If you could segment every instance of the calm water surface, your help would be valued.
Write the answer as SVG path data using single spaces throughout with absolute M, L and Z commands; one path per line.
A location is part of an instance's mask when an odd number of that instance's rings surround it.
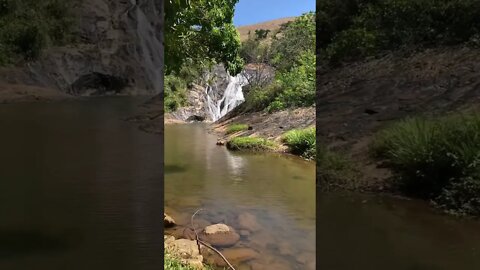
M 134 124 L 121 120 L 135 114 L 141 101 L 128 98 L 99 98 L 86 101 L 74 101 L 51 103 L 0 105 L 0 269 L 161 269 L 162 227 L 161 215 L 162 195 L 162 150 L 161 137 L 141 132 Z
M 348 270 L 353 269 L 369 270 L 373 269 L 408 270 L 467 270 L 480 269 L 480 221 L 460 219 L 438 213 L 425 203 L 412 200 L 404 200 L 378 196 L 343 194 L 318 194 L 318 244 L 317 249 L 320 259 L 317 263 L 319 269 Z
M 170 125 L 165 128 L 165 199 L 166 209 L 180 224 L 188 225 L 192 214 L 201 207 L 206 210 L 199 213 L 198 218 L 207 223 L 223 222 L 238 230 L 238 216 L 245 213 L 253 214 L 262 228 L 246 236 L 242 236 L 236 247 L 247 247 L 259 252 L 261 257 L 243 264 L 237 264 L 238 269 L 296 269 L 315 269 L 315 164 L 295 157 L 267 154 L 230 153 L 225 147 L 216 146 L 216 137 L 207 132 L 206 126 L 199 124 L 188 125 Z

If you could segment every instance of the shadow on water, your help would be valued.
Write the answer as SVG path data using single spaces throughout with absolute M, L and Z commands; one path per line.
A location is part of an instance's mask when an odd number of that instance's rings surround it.
M 68 250 L 71 247 L 73 238 L 66 235 L 60 236 L 56 236 L 34 231 L 10 230 L 2 230 L 0 233 L 0 259 L 6 259 L 14 257 L 30 255 L 34 253 L 40 253 L 64 251 Z
M 187 166 L 173 165 L 165 165 L 164 168 L 164 173 L 166 174 L 181 173 L 187 171 Z

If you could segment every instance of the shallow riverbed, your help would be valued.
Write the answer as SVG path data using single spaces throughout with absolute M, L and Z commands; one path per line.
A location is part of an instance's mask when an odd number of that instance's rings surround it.
M 315 164 L 296 157 L 274 154 L 233 153 L 221 146 L 216 146 L 216 137 L 207 132 L 207 126 L 200 124 L 188 124 L 186 125 L 167 125 L 165 131 L 165 199 L 166 211 L 174 217 L 181 225 L 188 225 L 192 214 L 198 209 L 202 208 L 206 210 L 198 214 L 198 219 L 206 224 L 220 222 L 225 223 L 239 231 L 244 231 L 240 240 L 234 247 L 246 247 L 259 253 L 259 258 L 242 263 L 237 263 L 237 269 L 273 269 L 277 270 L 288 269 L 315 269 Z M 253 216 L 260 228 L 250 229 L 241 227 L 237 218 L 241 215 Z

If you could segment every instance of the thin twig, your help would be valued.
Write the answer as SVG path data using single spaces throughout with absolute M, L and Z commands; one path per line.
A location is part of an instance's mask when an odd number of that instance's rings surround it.
M 192 215 L 191 220 L 191 222 L 192 228 L 195 234 L 198 248 L 200 253 L 200 244 L 201 244 L 212 250 L 218 254 L 226 263 L 232 270 L 236 270 L 230 262 L 226 259 L 222 253 L 215 248 L 213 247 L 209 244 L 201 240 L 200 240 L 193 222 L 196 214 L 205 209 L 199 209 Z

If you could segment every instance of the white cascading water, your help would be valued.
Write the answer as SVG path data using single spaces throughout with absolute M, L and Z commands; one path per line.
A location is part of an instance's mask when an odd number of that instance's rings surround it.
M 219 99 L 215 101 L 215 88 L 208 86 L 206 88 L 206 100 L 207 112 L 210 117 L 212 121 L 216 121 L 225 115 L 239 105 L 245 101 L 242 88 L 249 83 L 246 77 L 242 72 L 234 77 L 229 75 L 228 78 L 229 78 L 228 85 L 224 92 L 223 96 Z
M 137 49 L 138 58 L 143 60 L 145 67 L 147 76 L 152 83 L 156 93 L 163 91 L 163 72 L 162 68 L 163 62 L 162 50 L 163 46 L 160 40 L 155 37 L 155 30 L 143 11 L 137 4 L 137 0 L 131 0 L 133 7 L 131 8 L 136 9 L 137 29 L 137 34 L 140 41 L 141 53 L 139 53 Z

